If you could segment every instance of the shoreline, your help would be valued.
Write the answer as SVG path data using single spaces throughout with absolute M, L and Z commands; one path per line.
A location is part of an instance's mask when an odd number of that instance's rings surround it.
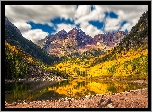
M 100 94 L 92 95 L 86 95 L 85 97 L 79 98 L 61 98 L 57 100 L 49 100 L 36 101 L 26 102 L 26 101 L 22 103 L 17 103 L 15 102 L 11 104 L 7 104 L 9 103 L 5 102 L 5 108 L 148 108 L 148 88 L 144 88 L 142 89 L 132 90 L 123 92 L 121 93 L 117 93 L 104 95 Z
M 9 80 L 11 79 L 5 79 L 5 83 L 10 83 L 23 82 L 29 82 L 36 81 L 34 82 L 41 81 L 47 81 L 54 82 L 52 81 L 57 82 L 67 80 L 69 79 L 64 79 L 60 77 L 56 76 L 55 78 L 53 77 L 54 78 L 46 77 L 45 78 L 39 77 L 33 77 L 26 79 L 28 78 L 22 78 L 24 79 L 18 78 L 20 79 L 15 79 Z
M 66 79 L 59 77 L 61 76 L 51 77 L 52 78 L 45 76 L 43 77 L 36 77 L 24 78 L 20 79 L 22 78 L 14 79 L 10 80 L 12 79 L 5 79 L 5 83 L 16 82 L 22 82 L 27 81 L 25 82 L 34 81 L 61 81 L 68 80 L 70 79 Z M 123 80 L 123 81 L 130 82 L 135 83 L 144 84 L 148 85 L 148 81 L 144 80 Z M 100 80 L 106 80 L 109 81 L 109 80 L 112 81 L 122 81 L 121 79 L 100 79 Z M 95 78 L 92 78 L 92 80 L 99 80 Z M 87 80 L 85 79 L 79 79 L 82 80 Z

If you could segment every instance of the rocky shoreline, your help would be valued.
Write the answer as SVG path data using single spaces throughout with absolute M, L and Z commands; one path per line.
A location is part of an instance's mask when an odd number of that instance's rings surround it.
M 24 101 L 23 103 L 17 103 L 15 102 L 11 104 L 7 104 L 9 103 L 5 102 L 5 108 L 148 108 L 148 89 L 146 88 L 144 88 L 142 89 L 126 91 L 121 93 L 110 94 L 106 95 L 99 94 L 93 95 L 88 95 L 84 97 L 80 98 L 63 98 L 56 100 L 51 100 L 35 101 L 28 102 Z
M 16 82 L 23 82 L 27 81 L 25 82 L 39 81 L 59 81 L 66 80 L 68 79 L 63 79 L 62 77 L 54 75 L 45 75 L 43 76 L 39 77 L 41 76 L 36 77 L 24 78 L 23 79 L 19 78 L 18 79 L 10 80 L 6 79 L 5 82 L 5 83 Z

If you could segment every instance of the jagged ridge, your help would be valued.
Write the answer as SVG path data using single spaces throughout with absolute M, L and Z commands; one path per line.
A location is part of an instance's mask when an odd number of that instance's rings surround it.
M 60 31 L 54 35 L 49 35 L 43 39 L 39 40 L 37 43 L 40 47 L 49 53 L 52 54 L 59 56 L 62 56 L 70 54 L 70 55 L 76 53 L 81 54 L 86 51 L 92 49 L 101 49 L 105 51 L 116 46 L 122 40 L 126 34 L 126 33 L 122 31 L 118 31 L 114 33 L 111 33 L 109 32 L 105 34 L 99 34 L 94 36 L 94 38 L 93 38 L 90 36 L 85 34 L 82 30 L 75 27 L 67 33 L 64 29 Z

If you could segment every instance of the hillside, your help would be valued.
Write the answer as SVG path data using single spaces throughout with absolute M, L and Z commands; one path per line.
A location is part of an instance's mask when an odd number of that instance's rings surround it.
M 15 26 L 5 17 L 5 77 L 6 81 L 8 79 L 17 80 L 20 78 L 25 78 L 27 79 L 37 77 L 39 78 L 40 77 L 42 78 L 48 76 L 55 78 L 56 77 L 53 73 L 52 75 L 48 69 L 47 70 L 48 65 L 49 65 L 53 64 L 59 60 L 58 57 L 57 57 L 50 55 L 49 55 L 31 41 L 28 40 L 23 37 L 17 27 Z
M 24 51 L 19 48 L 16 47 L 11 45 L 5 41 L 5 80 L 8 81 L 10 80 L 15 81 L 20 81 L 20 79 L 30 81 L 34 80 L 36 81 L 40 80 L 44 81 L 45 80 L 50 81 L 54 80 L 54 81 L 62 79 L 64 77 L 58 77 L 50 72 L 47 65 L 37 59 L 34 58 L 30 55 Z
M 80 79 L 94 77 L 102 78 L 125 79 L 127 79 L 126 78 L 131 80 L 132 79 L 148 79 L 148 11 L 145 13 L 143 13 L 138 22 L 131 30 L 122 40 L 117 46 L 102 55 L 98 55 L 98 56 L 87 59 L 88 58 L 76 58 L 78 57 L 72 58 L 66 58 L 60 63 L 56 65 L 50 67 L 50 70 L 55 73 L 62 74 L 60 73 L 67 75 L 72 78 L 82 78 Z
M 7 17 L 5 17 L 5 40 L 10 44 L 13 46 L 15 46 L 26 52 L 32 56 L 33 57 L 40 60 L 41 61 L 47 64 L 53 64 L 55 60 L 56 62 L 58 59 L 59 58 L 52 55 L 49 55 L 38 46 L 31 41 L 26 39 L 27 38 L 24 38 L 18 28 L 9 21 Z

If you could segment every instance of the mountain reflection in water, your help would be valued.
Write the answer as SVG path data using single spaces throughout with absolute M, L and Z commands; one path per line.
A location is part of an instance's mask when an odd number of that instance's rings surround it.
M 43 100 L 50 100 L 57 99 L 63 97 L 75 97 L 73 98 L 84 97 L 85 95 L 104 94 L 108 94 L 121 92 L 131 90 L 139 89 L 144 87 L 144 85 L 136 83 L 131 83 L 123 81 L 119 81 L 97 80 L 64 80 L 66 81 L 58 82 L 59 83 L 53 82 L 27 82 L 9 83 L 5 84 L 5 101 L 9 102 L 7 103 L 18 102 L 26 101 Z

